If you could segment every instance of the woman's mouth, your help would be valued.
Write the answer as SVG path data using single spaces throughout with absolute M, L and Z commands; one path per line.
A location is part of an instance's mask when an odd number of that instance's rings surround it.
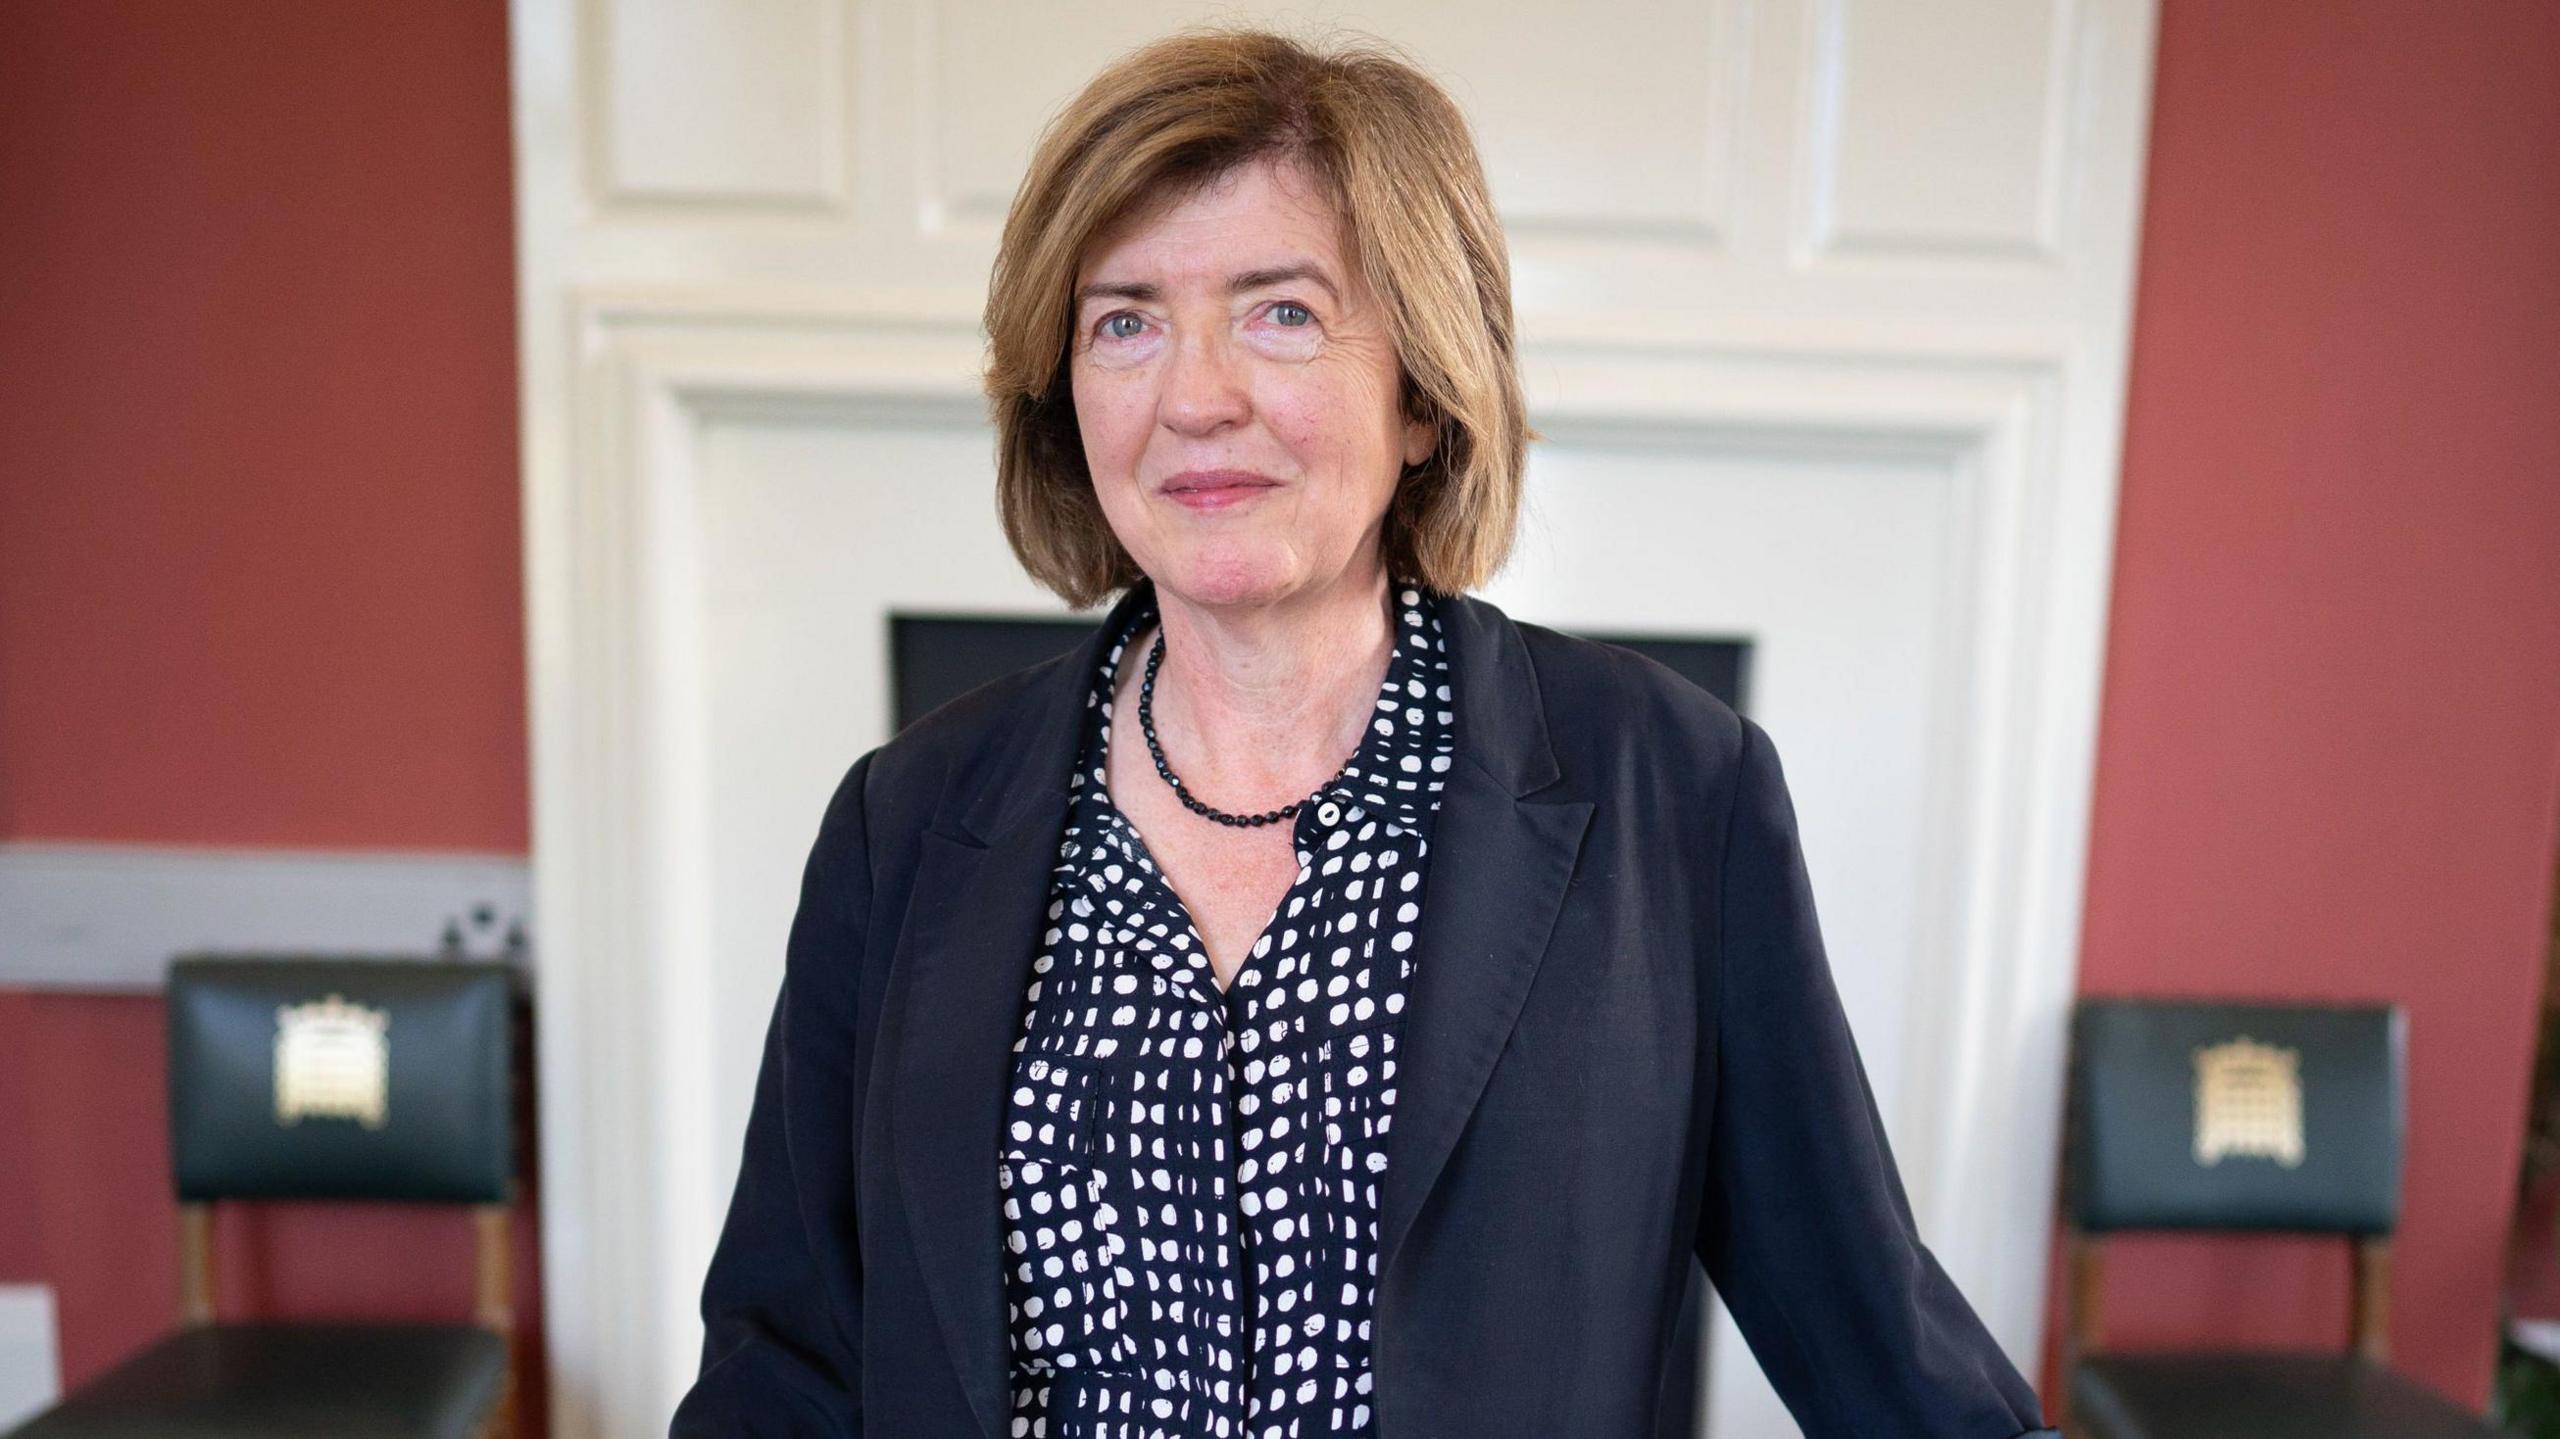
M 1278 486 L 1276 481 L 1254 473 L 1235 471 L 1191 472 L 1176 477 L 1165 485 L 1163 492 L 1166 497 L 1191 509 L 1204 511 L 1229 508 L 1248 503 Z

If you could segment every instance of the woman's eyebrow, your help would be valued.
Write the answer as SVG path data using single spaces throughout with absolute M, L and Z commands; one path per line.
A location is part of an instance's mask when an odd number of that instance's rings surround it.
M 1298 263 L 1247 270 L 1230 275 L 1225 289 L 1231 294 L 1302 279 L 1322 286 L 1336 303 L 1340 303 L 1340 290 L 1321 267 L 1311 262 Z M 1161 289 L 1152 282 L 1140 281 L 1091 282 L 1077 289 L 1074 302 L 1080 307 L 1094 298 L 1117 298 L 1140 302 L 1153 302 L 1161 297 Z
M 1229 293 L 1267 287 L 1293 280 L 1306 280 L 1322 286 L 1336 302 L 1340 302 L 1340 292 L 1321 267 L 1311 262 L 1299 262 L 1291 264 L 1244 271 L 1231 276 L 1228 283 Z

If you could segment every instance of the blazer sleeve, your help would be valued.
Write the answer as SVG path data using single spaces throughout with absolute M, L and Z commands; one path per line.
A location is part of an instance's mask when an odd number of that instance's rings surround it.
M 1792 805 L 1774 746 L 1760 726 L 1745 717 L 1739 768 L 1722 864 L 1714 1108 L 1697 1252 L 1758 1362 L 1809 1439 L 2060 1439 L 2043 1421 L 2036 1394 L 2008 1360 L 1918 1234 L 1821 941 Z
M 785 974 L 768 1024 L 735 1189 L 702 1289 L 700 1309 L 705 1331 L 698 1375 L 673 1415 L 670 1438 L 858 1439 L 862 1432 L 862 1325 L 852 1084 L 855 1005 L 871 891 L 862 792 L 873 751 L 855 761 L 831 798 L 805 866 L 787 945 Z

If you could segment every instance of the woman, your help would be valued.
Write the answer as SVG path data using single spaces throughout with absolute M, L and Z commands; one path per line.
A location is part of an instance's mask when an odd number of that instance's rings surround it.
M 1077 607 L 1122 594 L 1077 650 L 957 698 L 852 763 L 810 854 L 732 1206 L 705 1284 L 703 1362 L 675 1435 L 1650 1436 L 1689 1432 L 1672 1346 L 1696 1255 L 1807 1434 L 2003 1439 L 2043 1430 L 2035 1399 L 1917 1236 L 1823 954 L 1778 757 L 1759 727 L 1635 653 L 1517 622 L 1472 596 L 1511 546 L 1526 442 L 1504 248 L 1466 125 L 1440 90 L 1379 49 L 1323 56 L 1257 32 L 1205 31 L 1158 43 L 1103 72 L 1046 133 L 1004 232 L 987 312 L 1005 528 L 1027 570 Z

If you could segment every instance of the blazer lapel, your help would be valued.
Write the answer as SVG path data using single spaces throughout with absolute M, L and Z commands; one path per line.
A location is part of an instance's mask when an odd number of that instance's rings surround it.
M 983 1439 L 998 1439 L 1009 1427 L 1010 1395 L 995 1165 L 1012 1054 L 1060 837 L 1086 690 L 1104 645 L 1146 591 L 1142 581 L 1076 649 L 1036 668 L 967 758 L 955 764 L 940 813 L 921 839 L 913 895 L 882 1010 L 891 1157 L 928 1294 Z M 1492 604 L 1461 594 L 1443 607 L 1458 696 L 1457 757 L 1430 832 L 1429 891 L 1418 935 L 1380 1218 L 1381 1282 L 1479 1098 L 1542 961 L 1593 806 L 1571 795 L 1525 799 L 1560 779 L 1527 650 L 1516 626 Z
M 1142 597 L 1133 587 L 1074 650 L 1039 665 L 953 770 L 935 819 L 921 838 L 909 912 L 883 1004 L 881 1032 L 889 1046 L 890 1153 L 925 1285 L 960 1382 L 986 1439 L 997 1439 L 1010 1428 L 1009 1352 L 1000 1261 L 1003 1239 L 995 1171 L 1012 1054 L 1066 814 L 1069 772 L 1081 734 L 1084 695 L 1104 648 Z
M 1544 957 L 1594 806 L 1563 788 L 1541 800 L 1527 797 L 1560 781 L 1537 680 L 1518 626 L 1490 602 L 1461 595 L 1445 607 L 1445 632 L 1458 685 L 1457 756 L 1429 831 L 1425 902 L 1414 941 L 1415 963 L 1399 1045 L 1398 1086 L 1380 1197 L 1378 1291 L 1381 1296 L 1405 1238 L 1483 1092 Z

